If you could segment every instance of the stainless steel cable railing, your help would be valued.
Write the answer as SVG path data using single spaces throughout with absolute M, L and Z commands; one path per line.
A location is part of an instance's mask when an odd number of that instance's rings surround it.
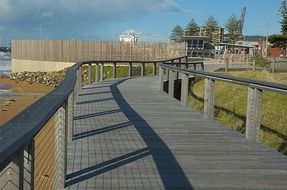
M 91 65 L 95 65 L 98 72 L 95 73 L 94 81 L 104 80 L 105 63 L 113 64 L 113 77 L 117 77 L 117 64 L 127 63 L 128 67 L 128 77 L 133 76 L 132 69 L 134 64 L 140 65 L 141 71 L 141 76 L 145 76 L 145 64 L 153 64 L 153 76 L 157 73 L 156 68 L 161 63 L 168 63 L 181 62 L 187 65 L 187 56 L 172 59 L 160 61 L 113 61 L 105 60 L 101 61 L 97 60 L 80 62 L 68 69 L 65 78 L 57 88 L 30 106 L 7 123 L 0 127 L 0 189 L 49 189 L 64 188 L 66 173 L 66 151 L 67 143 L 72 140 L 73 135 L 74 103 L 82 87 L 82 66 L 87 65 L 89 69 L 88 73 L 88 82 L 92 83 Z

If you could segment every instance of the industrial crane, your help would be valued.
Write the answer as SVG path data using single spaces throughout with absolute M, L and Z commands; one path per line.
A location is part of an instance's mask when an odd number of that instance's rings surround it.
M 241 16 L 239 20 L 239 36 L 243 36 L 243 31 L 244 23 L 246 12 L 246 7 L 244 7 L 242 11 L 242 12 Z

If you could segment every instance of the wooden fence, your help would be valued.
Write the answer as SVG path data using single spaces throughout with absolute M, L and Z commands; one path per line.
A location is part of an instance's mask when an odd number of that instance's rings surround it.
M 186 50 L 185 43 L 154 42 L 141 42 L 131 43 L 116 41 L 90 41 L 68 40 L 16 40 L 12 42 L 12 59 L 47 61 L 56 62 L 74 62 L 86 60 L 122 60 L 147 61 L 168 59 L 170 58 L 184 56 L 186 55 Z

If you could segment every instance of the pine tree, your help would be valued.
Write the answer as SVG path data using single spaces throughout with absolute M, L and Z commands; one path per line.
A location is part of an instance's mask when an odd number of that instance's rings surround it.
M 188 24 L 185 29 L 185 35 L 188 36 L 195 36 L 199 35 L 199 28 L 195 20 L 193 19 L 191 19 L 191 20 Z
M 234 42 L 236 40 L 237 40 L 240 28 L 240 22 L 238 18 L 234 15 L 231 15 L 228 19 L 225 24 L 225 28 L 228 33 L 227 35 L 228 35 L 230 39 Z
M 174 41 L 178 42 L 182 40 L 184 33 L 183 28 L 178 25 L 176 25 L 172 30 L 172 32 L 170 36 L 170 40 L 173 41 Z
M 287 0 L 283 0 L 280 7 L 278 11 L 279 15 L 282 16 L 282 21 L 280 22 L 281 24 L 281 30 L 282 34 L 287 35 Z
M 206 35 L 209 36 L 209 37 L 212 42 L 213 36 L 213 32 L 216 31 L 217 27 L 218 27 L 218 23 L 213 16 L 209 16 L 209 17 L 206 21 L 205 23 L 206 27 L 205 25 L 206 29 Z

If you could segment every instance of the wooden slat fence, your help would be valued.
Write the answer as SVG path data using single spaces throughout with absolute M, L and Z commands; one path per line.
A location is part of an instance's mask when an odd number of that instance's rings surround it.
M 123 60 L 146 61 L 169 59 L 170 58 L 184 56 L 186 55 L 186 50 L 185 43 L 157 42 L 143 42 L 129 43 L 117 41 L 91 41 L 69 40 L 16 40 L 12 42 L 12 59 L 34 60 L 58 62 L 74 62 L 86 60 Z

